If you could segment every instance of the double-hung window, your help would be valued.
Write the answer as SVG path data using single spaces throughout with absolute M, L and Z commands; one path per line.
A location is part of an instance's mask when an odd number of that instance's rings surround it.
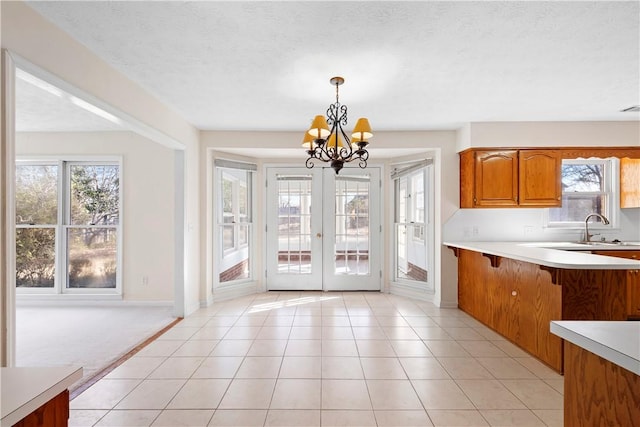
M 431 223 L 429 216 L 430 198 L 427 191 L 430 187 L 432 162 L 430 159 L 418 163 L 397 168 L 393 171 L 395 208 L 394 215 L 395 228 L 394 232 L 395 254 L 394 281 L 406 282 L 429 288 L 432 286 L 429 277 L 431 254 L 431 246 L 429 234 Z
M 219 254 L 216 262 L 217 280 L 218 284 L 227 284 L 231 282 L 249 280 L 252 276 L 251 256 L 252 222 L 252 190 L 254 177 L 255 165 L 216 159 L 217 201 L 217 238 L 219 250 L 215 251 Z
M 121 208 L 120 185 L 120 165 L 118 161 L 17 161 L 16 168 L 16 286 L 22 292 L 68 293 L 73 292 L 120 293 L 120 226 Z
M 568 160 L 564 159 L 562 163 L 562 206 L 558 208 L 549 208 L 548 213 L 548 226 L 553 227 L 575 228 L 583 226 L 585 218 L 592 213 L 597 213 L 609 219 L 611 223 L 607 227 L 596 218 L 593 219 L 596 228 L 615 227 L 617 215 L 616 204 L 617 199 L 615 191 L 615 174 L 616 164 L 613 159 L 588 159 Z

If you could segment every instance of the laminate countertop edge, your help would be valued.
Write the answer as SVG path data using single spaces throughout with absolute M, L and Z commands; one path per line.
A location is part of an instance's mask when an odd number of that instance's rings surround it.
M 446 241 L 442 245 L 450 247 L 478 252 L 555 268 L 568 269 L 611 270 L 633 270 L 640 269 L 640 260 L 597 255 L 587 252 L 591 250 L 606 250 L 608 247 L 590 246 L 585 245 L 577 249 L 578 244 L 573 244 L 572 250 L 564 249 L 570 247 L 568 242 L 564 248 L 561 244 L 554 245 L 553 242 L 547 244 L 557 247 L 540 247 L 545 243 L 527 242 L 474 242 Z M 628 246 L 621 250 L 636 250 L 636 246 Z
M 552 333 L 612 363 L 640 376 L 640 322 L 626 321 L 551 321 L 550 329 Z
M 1 401 L 0 426 L 4 427 L 13 425 L 67 389 L 74 383 L 82 378 L 82 368 L 74 367 L 11 367 L 7 368 L 0 368 L 0 393 Z

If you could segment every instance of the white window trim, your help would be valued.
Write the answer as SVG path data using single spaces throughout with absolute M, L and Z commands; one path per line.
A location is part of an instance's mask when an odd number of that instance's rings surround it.
M 423 239 L 418 240 L 412 234 L 411 238 L 416 241 L 425 245 L 428 254 L 432 254 L 434 249 L 432 243 L 432 239 L 426 240 L 428 233 L 434 233 L 433 219 L 434 215 L 433 209 L 435 204 L 434 169 L 432 159 L 426 159 L 425 161 L 416 163 L 412 161 L 409 166 L 403 165 L 397 165 L 392 172 L 392 198 L 394 206 L 394 210 L 392 219 L 393 223 L 393 246 L 392 281 L 399 284 L 422 291 L 435 292 L 435 278 L 433 262 L 433 256 L 427 255 L 427 270 L 429 276 L 426 282 L 424 282 L 398 277 L 397 273 L 398 269 L 397 260 L 398 260 L 397 247 L 397 235 L 398 226 L 408 225 L 421 226 L 424 231 Z M 412 174 L 414 170 L 420 170 L 424 168 L 423 201 L 425 203 L 424 218 L 424 222 L 397 222 L 397 209 L 396 202 L 399 190 L 399 178 L 405 176 L 409 178 Z M 413 211 L 416 204 L 412 201 L 405 201 L 405 205 L 409 203 L 408 209 Z M 410 180 L 407 179 L 407 192 L 410 192 L 411 188 Z M 405 218 L 410 220 L 413 218 Z
M 58 222 L 51 227 L 56 229 L 55 252 L 56 256 L 55 265 L 54 288 L 30 288 L 16 287 L 16 296 L 29 295 L 49 296 L 56 297 L 70 295 L 114 296 L 122 298 L 123 235 L 124 225 L 124 203 L 123 156 L 74 156 L 16 156 L 16 165 L 58 164 Z M 117 250 L 116 261 L 116 288 L 67 288 L 66 284 L 67 270 L 67 255 L 61 252 L 66 250 L 66 229 L 70 226 L 65 218 L 66 212 L 69 212 L 69 203 L 67 183 L 67 169 L 70 164 L 109 165 L 117 164 L 119 169 L 119 197 L 120 211 L 118 225 L 112 227 L 117 229 L 116 246 Z
M 215 157 L 212 163 L 213 189 L 212 193 L 213 201 L 213 225 L 212 242 L 216 255 L 212 267 L 212 292 L 238 285 L 255 281 L 256 244 L 255 235 L 255 216 L 252 211 L 256 205 L 256 165 L 246 163 L 247 168 L 237 167 L 244 163 L 229 161 Z M 245 223 L 236 222 L 228 224 L 221 223 L 223 212 L 221 192 L 222 175 L 224 169 L 234 169 L 250 171 L 247 189 L 250 193 L 247 217 L 250 221 Z M 248 250 L 249 264 L 249 277 L 225 282 L 220 282 L 221 265 L 225 256 L 242 249 Z M 224 250 L 222 236 L 222 229 L 224 225 L 234 225 L 234 247 Z M 239 245 L 239 235 L 238 231 L 240 224 L 248 227 L 247 243 Z M 238 211 L 237 206 L 233 206 L 234 213 Z M 233 187 L 238 187 L 236 180 Z M 233 205 L 238 205 L 236 200 Z
M 606 163 L 605 170 L 606 175 L 605 179 L 606 191 L 609 195 L 608 202 L 608 215 L 606 216 L 610 223 L 606 225 L 598 221 L 589 221 L 589 230 L 614 231 L 619 230 L 620 218 L 620 204 L 619 159 L 615 158 L 591 158 L 589 159 L 567 159 L 563 160 L 564 163 L 585 164 Z M 577 221 L 555 222 L 550 221 L 550 217 L 549 213 L 551 208 L 548 208 L 543 211 L 544 228 L 551 230 L 584 230 L 584 221 Z M 597 194 L 585 192 L 581 194 Z

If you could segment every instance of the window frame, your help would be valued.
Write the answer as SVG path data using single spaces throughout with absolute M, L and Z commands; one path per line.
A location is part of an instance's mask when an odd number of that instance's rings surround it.
M 429 292 L 435 292 L 434 280 L 435 276 L 433 264 L 433 240 L 434 226 L 433 222 L 434 212 L 434 167 L 432 159 L 426 159 L 419 163 L 411 162 L 407 164 L 399 165 L 392 171 L 393 207 L 393 259 L 392 282 L 400 284 Z M 399 228 L 411 226 L 415 229 L 410 238 L 405 238 L 404 244 L 424 245 L 427 276 L 426 282 L 424 281 L 398 276 L 398 252 Z M 417 222 L 415 217 L 418 213 L 416 208 L 417 198 L 412 188 L 412 182 L 414 177 L 418 172 L 423 174 L 422 184 L 423 194 L 422 198 L 424 217 L 423 221 Z M 401 193 L 406 193 L 405 200 L 401 200 Z M 405 213 L 401 212 L 401 206 L 404 207 Z M 415 236 L 417 230 L 420 236 Z
M 620 212 L 619 203 L 619 159 L 612 157 L 607 158 L 569 159 L 562 159 L 562 164 L 604 164 L 604 189 L 600 192 L 578 192 L 578 194 L 591 195 L 605 195 L 605 205 L 603 215 L 608 219 L 610 223 L 606 225 L 598 221 L 589 221 L 589 230 L 612 231 L 618 229 Z M 584 230 L 584 220 L 574 221 L 551 221 L 551 210 L 556 208 L 546 208 L 543 213 L 544 227 L 553 230 Z M 561 197 L 564 202 L 565 198 L 563 190 Z
M 14 284 L 17 295 L 91 295 L 95 296 L 106 295 L 122 297 L 122 289 L 123 241 L 124 219 L 123 160 L 122 156 L 16 156 L 16 165 L 57 165 L 58 169 L 57 184 L 57 223 L 46 228 L 55 228 L 55 263 L 54 286 L 50 288 L 32 288 L 18 287 Z M 70 168 L 74 165 L 112 165 L 118 167 L 118 177 L 119 181 L 118 192 L 119 213 L 117 225 L 99 226 L 91 226 L 101 228 L 108 227 L 116 230 L 116 282 L 114 288 L 68 288 L 68 263 L 67 230 L 71 228 L 87 228 L 87 225 L 70 224 L 71 187 Z M 15 224 L 15 229 L 22 228 L 40 228 L 38 227 Z
M 213 239 L 214 255 L 212 270 L 212 284 L 214 294 L 216 289 L 254 281 L 255 277 L 255 221 L 254 210 L 256 202 L 256 169 L 255 165 L 241 162 L 229 161 L 217 158 L 212 161 L 213 189 Z M 232 197 L 232 207 L 233 223 L 224 223 L 224 192 L 222 187 L 224 180 L 223 176 L 226 170 L 246 173 L 246 214 L 240 214 L 240 197 Z M 219 277 L 223 271 L 225 258 L 242 250 L 247 250 L 248 268 L 248 277 L 221 282 Z M 233 226 L 233 246 L 225 250 L 223 227 Z M 232 195 L 241 195 L 241 179 L 232 179 Z M 246 241 L 241 238 L 241 227 L 246 227 Z

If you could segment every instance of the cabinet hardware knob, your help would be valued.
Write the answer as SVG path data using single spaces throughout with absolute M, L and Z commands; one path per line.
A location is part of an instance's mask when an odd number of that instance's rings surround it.
M 513 290 L 511 293 L 512 296 L 517 296 L 517 291 Z
M 317 233 L 316 236 L 317 238 L 321 238 L 322 236 L 322 234 L 321 233 Z

